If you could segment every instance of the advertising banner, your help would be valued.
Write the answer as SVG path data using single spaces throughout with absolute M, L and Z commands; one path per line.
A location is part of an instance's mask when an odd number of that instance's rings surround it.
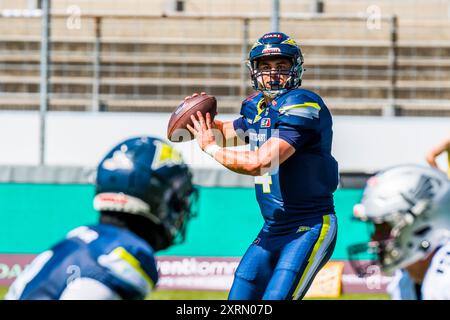
M 232 257 L 194 257 L 184 256 L 178 257 L 166 256 L 157 258 L 157 266 L 160 277 L 158 284 L 158 289 L 167 290 L 196 290 L 219 291 L 228 291 L 232 285 L 234 273 L 238 265 L 240 259 Z M 376 270 L 368 278 L 360 278 L 355 274 L 347 261 L 329 261 L 317 275 L 305 297 L 327 298 L 338 297 L 342 293 L 384 293 L 390 278 Z M 0 286 L 8 287 L 33 259 L 37 255 L 0 254 Z

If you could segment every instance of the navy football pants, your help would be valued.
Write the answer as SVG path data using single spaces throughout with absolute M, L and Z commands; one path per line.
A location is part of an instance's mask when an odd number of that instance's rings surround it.
M 315 276 L 330 258 L 335 247 L 337 230 L 337 220 L 334 213 L 320 217 L 303 220 L 288 233 L 277 234 L 261 231 L 257 238 L 245 253 L 236 271 L 234 281 L 228 297 L 231 300 L 275 300 L 302 299 L 309 288 Z

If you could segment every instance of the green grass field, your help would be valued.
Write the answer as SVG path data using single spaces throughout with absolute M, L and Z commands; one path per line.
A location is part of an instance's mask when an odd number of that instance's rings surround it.
M 201 291 L 175 291 L 159 290 L 161 291 L 156 291 L 150 296 L 150 300 L 189 300 L 193 299 L 204 300 L 226 300 L 227 298 L 228 292 Z M 332 298 L 308 298 L 304 300 L 387 300 L 389 299 L 388 295 L 384 294 L 343 294 L 338 299 Z
M 149 300 L 226 300 L 228 292 L 218 291 L 177 291 L 161 290 L 157 290 L 150 295 Z M 387 300 L 389 299 L 388 295 L 384 294 L 344 294 L 336 300 Z M 7 293 L 7 288 L 3 287 L 0 287 L 0 299 L 3 299 L 3 296 Z M 329 300 L 331 299 L 324 299 L 310 299 L 313 300 Z M 331 300 L 335 300 L 334 298 Z

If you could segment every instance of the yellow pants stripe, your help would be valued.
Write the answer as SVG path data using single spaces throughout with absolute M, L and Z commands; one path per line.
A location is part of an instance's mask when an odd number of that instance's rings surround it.
M 319 237 L 316 242 L 309 258 L 308 263 L 306 267 L 303 272 L 302 276 L 293 294 L 292 298 L 296 299 L 299 297 L 305 286 L 309 281 L 317 266 L 311 269 L 316 260 L 317 254 L 323 243 L 330 229 L 330 215 L 324 215 L 323 218 L 323 222 Z
M 265 101 L 263 97 L 258 103 L 257 106 L 257 114 L 253 120 L 254 123 L 260 120 L 261 119 L 261 115 L 262 113 L 265 109 L 264 105 L 263 107 L 263 102 Z

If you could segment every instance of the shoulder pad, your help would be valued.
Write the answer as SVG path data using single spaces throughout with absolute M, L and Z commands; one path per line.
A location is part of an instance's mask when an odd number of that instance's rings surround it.
M 88 244 L 97 239 L 99 236 L 98 232 L 92 229 L 87 226 L 80 226 L 70 231 L 66 236 L 66 238 L 75 238 L 75 237 L 80 239 L 87 244 Z
M 314 97 L 300 93 L 293 92 L 292 94 L 284 96 L 282 100 L 278 102 L 278 110 L 281 115 L 289 115 L 303 117 L 311 119 L 319 117 L 319 113 L 321 109 L 320 102 Z
M 278 124 L 284 123 L 295 126 L 303 125 L 309 127 L 314 127 L 318 123 L 320 111 L 322 107 L 320 100 L 313 95 L 306 94 L 299 90 L 294 90 L 289 94 L 282 96 L 280 100 L 277 101 L 277 108 L 279 113 Z
M 249 123 L 252 123 L 254 119 L 258 114 L 262 112 L 262 104 L 264 101 L 264 97 L 262 93 L 258 92 L 246 98 L 243 102 L 242 102 L 240 114 L 243 116 L 247 119 Z
M 149 271 L 149 265 L 155 265 L 154 259 L 148 256 L 143 259 L 142 255 L 136 254 L 137 253 L 132 254 L 130 249 L 126 249 L 123 247 L 117 247 L 109 253 L 98 257 L 98 263 L 109 270 L 114 276 L 131 285 L 145 296 L 153 289 L 157 280 L 157 274 Z M 149 263 L 149 261 L 142 261 L 145 260 L 154 260 Z

